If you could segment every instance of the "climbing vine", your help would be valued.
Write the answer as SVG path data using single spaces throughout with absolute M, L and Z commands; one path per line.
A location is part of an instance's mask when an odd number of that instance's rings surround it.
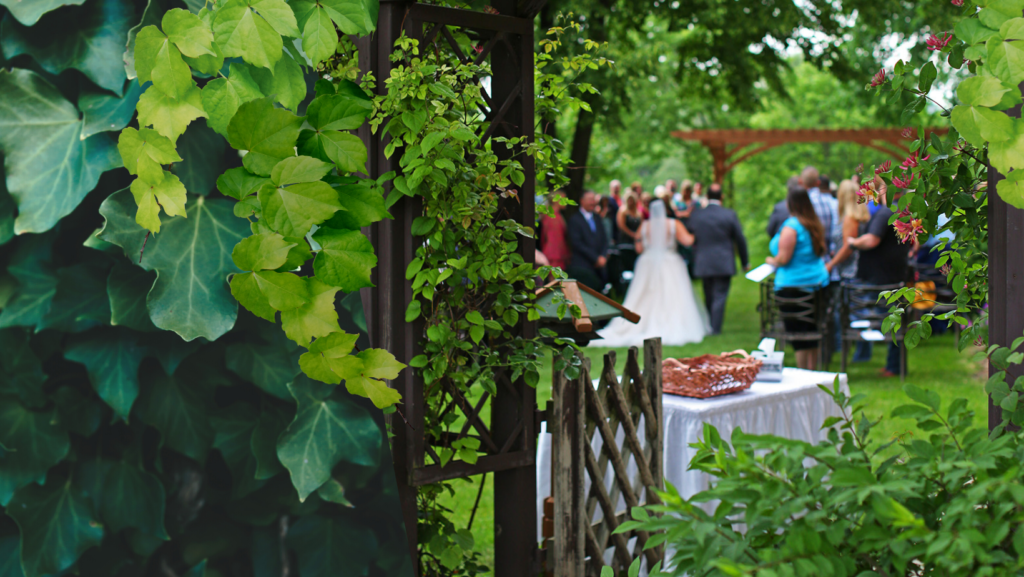
M 405 273 L 414 297 L 406 312 L 406 322 L 422 322 L 422 354 L 409 361 L 424 380 L 425 431 L 428 445 L 438 448 L 427 460 L 443 467 L 457 459 L 474 465 L 482 449 L 480 437 L 456 432 L 481 395 L 499 395 L 495 371 L 504 371 L 512 381 L 522 378 L 528 386 L 536 386 L 545 352 L 554 351 L 559 366 L 574 374 L 579 363 L 570 344 L 557 339 L 552 331 L 542 330 L 541 338 L 525 338 L 518 332 L 521 320 L 538 321 L 542 312 L 535 303 L 536 278 L 565 277 L 561 271 L 547 267 L 536 269 L 520 255 L 520 239 L 534 236 L 533 228 L 513 219 L 504 207 L 518 203 L 526 177 L 521 161 L 529 154 L 537 163 L 537 174 L 551 175 L 549 184 L 563 184 L 566 161 L 560 143 L 544 134 L 540 124 L 532 138 L 483 137 L 489 124 L 479 111 L 488 107 L 480 82 L 492 75 L 486 61 L 463 60 L 443 39 L 422 47 L 417 40 L 402 36 L 392 52 L 393 70 L 387 81 L 387 93 L 376 97 L 370 127 L 391 137 L 385 155 L 398 155 L 402 173 L 394 178 L 389 204 L 404 196 L 419 198 L 423 211 L 412 223 L 412 234 L 423 239 Z M 469 528 L 455 527 L 437 499 L 453 488 L 446 482 L 420 488 L 420 570 L 423 575 L 482 572 Z M 586 105 L 578 97 L 593 88 L 574 82 L 581 70 L 606 64 L 597 43 L 587 42 L 581 54 L 554 62 L 550 52 L 568 32 L 578 36 L 580 27 L 566 18 L 568 25 L 550 30 L 535 63 L 536 107 L 545 113 L 556 108 L 567 110 Z M 454 30 L 453 37 L 463 55 L 481 50 L 466 34 Z M 559 317 L 573 313 L 574 304 L 558 298 Z M 512 151 L 509 156 L 499 156 L 498 149 Z
M 988 201 L 995 192 L 1009 205 L 1024 209 L 1024 120 L 1008 116 L 1004 111 L 1021 104 L 1020 84 L 1024 79 L 1024 0 L 968 2 L 953 0 L 951 10 L 962 5 L 963 17 L 952 31 L 934 31 L 927 40 L 928 48 L 952 71 L 960 71 L 962 78 L 956 89 L 956 104 L 950 108 L 940 105 L 932 93 L 937 73 L 935 62 L 926 62 L 913 77 L 914 69 L 899 60 L 892 71 L 880 70 L 871 81 L 871 88 L 889 92 L 891 102 L 906 92 L 917 96 L 902 114 L 906 123 L 932 103 L 940 107 L 942 116 L 950 120 L 952 128 L 945 137 L 919 130 L 911 146 L 911 155 L 896 167 L 889 161 L 875 168 L 874 178 L 865 181 L 860 194 L 864 200 L 877 198 L 880 192 L 904 189 L 891 223 L 904 242 L 925 241 L 929 236 L 951 233 L 952 238 L 941 238 L 934 250 L 942 252 L 937 264 L 947 275 L 949 285 L 956 294 L 955 310 L 937 315 L 927 314 L 907 327 L 906 342 L 911 348 L 930 335 L 932 318 L 965 325 L 959 345 L 961 351 L 973 342 L 987 341 L 988 257 Z M 906 305 L 919 297 L 913 287 L 885 294 L 891 309 L 883 330 L 898 330 Z M 992 191 L 987 186 L 989 165 L 1005 176 Z
M 0 184 L 0 523 L 0 575 L 170 575 L 267 576 L 406 575 L 411 571 L 380 407 L 393 405 L 398 395 L 382 383 L 404 368 L 386 352 L 368 348 L 357 289 L 368 286 L 375 256 L 360 228 L 388 217 L 380 182 L 357 177 L 367 159 L 364 145 L 349 131 L 362 125 L 372 109 L 372 97 L 351 82 L 356 76 L 354 47 L 346 35 L 369 35 L 375 27 L 377 3 L 363 0 L 187 0 L 91 0 L 32 2 L 0 0 L 0 142 L 5 168 Z

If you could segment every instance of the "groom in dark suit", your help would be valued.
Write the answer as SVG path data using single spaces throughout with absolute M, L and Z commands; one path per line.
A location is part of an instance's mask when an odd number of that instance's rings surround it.
M 710 316 L 712 334 L 720 334 L 724 320 L 726 304 L 731 282 L 731 277 L 736 274 L 736 251 L 745 270 L 749 268 L 747 244 L 739 219 L 733 210 L 725 208 L 721 205 L 722 189 L 720 184 L 716 183 L 711 185 L 707 194 L 708 206 L 693 212 L 688 224 L 688 229 L 695 236 L 694 253 L 694 276 L 702 280 L 705 297 L 705 303 Z
M 607 262 L 608 240 L 599 217 L 596 213 L 598 201 L 596 194 L 592 191 L 585 191 L 580 200 L 580 210 L 567 221 L 567 234 L 572 253 L 567 272 L 570 277 L 595 290 L 600 291 L 604 288 L 604 272 Z

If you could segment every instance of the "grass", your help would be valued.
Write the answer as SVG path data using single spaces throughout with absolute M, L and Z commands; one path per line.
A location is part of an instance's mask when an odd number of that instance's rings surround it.
M 958 354 L 951 333 L 935 336 L 907 354 L 909 369 L 906 382 L 939 392 L 945 406 L 954 399 L 964 397 L 976 415 L 975 424 L 984 427 L 987 403 L 983 388 L 985 380 L 984 369 L 974 358 L 973 350 Z M 909 421 L 888 418 L 894 408 L 907 402 L 898 378 L 881 378 L 878 373 L 884 366 L 886 347 L 876 345 L 872 362 L 850 363 L 847 368 L 851 394 L 867 394 L 866 413 L 872 420 L 883 418 L 871 435 L 879 445 L 898 435 L 921 435 Z M 751 350 L 759 343 L 759 318 L 756 311 L 759 296 L 757 285 L 738 277 L 732 285 L 723 334 L 707 337 L 703 342 L 680 347 L 664 347 L 664 358 L 689 357 L 738 349 Z M 487 566 L 493 566 L 494 525 L 493 520 L 493 475 L 487 475 L 472 529 L 478 550 Z M 480 486 L 480 476 L 465 481 L 455 481 L 456 495 L 441 502 L 453 510 L 452 521 L 459 527 L 466 527 Z M 537 389 L 539 405 L 543 406 L 551 396 L 550 363 L 548 370 L 543 373 Z M 601 367 L 603 354 L 612 349 L 591 347 L 585 350 L 595 367 Z M 626 360 L 626 349 L 615 349 L 617 354 L 617 371 L 621 373 Z M 830 369 L 839 371 L 839 358 L 836 354 Z M 786 366 L 793 366 L 792 349 L 786 355 Z

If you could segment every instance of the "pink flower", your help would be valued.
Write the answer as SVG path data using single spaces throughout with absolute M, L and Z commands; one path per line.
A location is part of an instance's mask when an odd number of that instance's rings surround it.
M 904 138 L 908 139 L 912 139 L 914 137 L 914 133 L 912 129 L 908 127 L 909 128 L 904 128 L 901 133 L 903 137 Z
M 924 232 L 924 229 L 920 219 L 913 219 L 908 222 L 906 222 L 899 220 L 895 221 L 893 225 L 896 231 L 897 235 L 903 243 L 908 243 L 910 242 L 919 235 Z
M 926 45 L 928 50 L 933 51 L 941 51 L 946 47 L 953 37 L 952 33 L 947 32 L 941 37 L 937 35 L 933 34 L 926 39 Z
M 870 86 L 873 88 L 881 85 L 886 82 L 886 72 L 884 68 L 882 68 L 872 77 Z
M 948 277 L 952 269 L 951 268 L 951 264 L 947 262 L 947 263 L 943 265 L 940 269 L 940 273 L 943 275 Z
M 908 170 L 915 167 L 919 166 L 918 152 L 916 150 L 912 155 L 908 156 L 904 161 L 901 166 L 904 170 Z M 919 160 L 924 161 L 931 157 L 929 155 Z
M 951 2 L 954 6 L 961 7 L 963 6 L 964 2 L 964 0 L 951 0 Z
M 474 46 L 473 48 L 476 53 L 479 54 L 483 52 L 483 46 Z
M 875 169 L 875 174 L 878 175 L 889 172 L 892 166 L 892 163 L 889 159 Z
M 914 173 L 904 173 L 904 175 L 900 177 L 893 177 L 892 182 L 894 186 L 905 189 L 909 188 L 911 184 L 914 179 Z
M 878 195 L 873 185 L 873 181 L 868 181 L 861 185 L 861 186 L 857 192 L 857 200 L 859 204 L 863 204 L 869 201 L 877 201 Z
M 483 11 L 488 14 L 497 15 L 501 13 L 495 8 L 493 6 L 487 5 L 488 6 L 484 6 Z

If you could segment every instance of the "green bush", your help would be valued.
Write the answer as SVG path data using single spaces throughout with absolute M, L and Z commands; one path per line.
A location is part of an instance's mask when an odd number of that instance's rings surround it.
M 684 500 L 673 487 L 661 495 L 665 504 L 632 511 L 634 520 L 623 524 L 621 531 L 636 527 L 665 532 L 648 541 L 648 548 L 666 541 L 669 553 L 662 575 L 773 577 L 777 576 L 1020 575 L 1024 569 L 1024 482 L 1024 435 L 974 426 L 974 415 L 959 398 L 943 408 L 938 394 L 908 384 L 903 389 L 913 402 L 894 409 L 893 417 L 913 420 L 927 438 L 900 437 L 880 444 L 870 437 L 874 423 L 861 413 L 862 394 L 850 398 L 840 390 L 837 379 L 834 389 L 824 388 L 842 409 L 843 416 L 829 418 L 822 427 L 830 427 L 827 440 L 816 445 L 772 436 L 749 435 L 737 429 L 727 443 L 712 426 L 706 426 L 691 467 L 718 477 L 712 488 Z M 719 501 L 713 514 L 707 514 L 699 504 Z M 1015 399 L 1024 388 L 1018 383 L 1015 391 L 1002 393 Z M 992 382 L 1002 382 L 1003 374 L 996 374 Z M 899 453 L 885 459 L 895 445 Z

